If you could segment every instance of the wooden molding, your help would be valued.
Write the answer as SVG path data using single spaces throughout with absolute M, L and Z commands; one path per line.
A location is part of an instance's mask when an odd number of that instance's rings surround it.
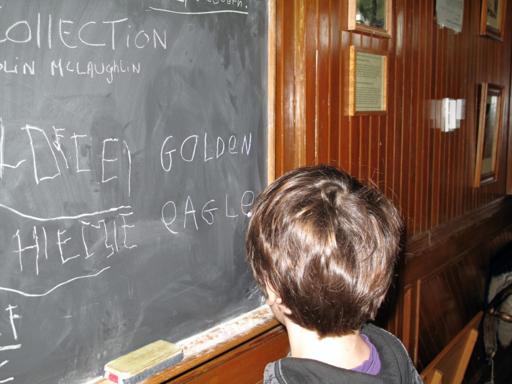
M 267 76 L 267 182 L 270 183 L 276 178 L 275 171 L 275 109 L 276 77 L 276 0 L 268 0 L 268 28 L 267 53 L 268 57 Z
M 501 198 L 494 202 L 470 212 L 446 224 L 442 225 L 409 240 L 405 247 L 406 259 L 403 274 L 402 285 L 414 284 L 418 280 L 434 274 L 445 265 L 453 261 L 463 253 L 486 241 L 491 239 L 504 228 L 512 226 L 512 200 Z
M 508 115 L 508 120 L 505 126 L 507 130 L 508 134 L 508 142 L 506 148 L 506 175 L 507 179 L 506 186 L 506 192 L 508 195 L 512 195 L 512 73 L 509 76 L 510 78 L 510 83 L 508 91 L 509 102 Z M 512 72 L 512 57 L 511 56 L 510 71 Z
M 448 376 L 451 380 L 448 381 L 451 383 L 461 383 L 474 346 L 478 335 L 478 329 L 483 313 L 479 312 L 446 346 L 423 371 L 421 375 L 427 383 L 433 383 L 429 379 L 435 376 L 435 372 L 439 369 L 444 376 Z
M 419 278 L 414 285 L 410 285 L 404 288 L 403 295 L 403 299 L 401 318 L 401 323 L 402 327 L 401 332 L 397 334 L 408 351 L 414 363 L 416 364 L 418 359 L 420 315 L 421 280 Z
M 223 383 L 260 383 L 263 377 L 264 366 L 269 362 L 280 359 L 288 354 L 289 350 L 288 340 L 286 332 L 281 325 L 270 330 L 258 337 L 254 339 L 195 369 L 185 373 L 168 382 L 178 384 Z M 161 381 L 151 381 L 151 383 L 156 383 Z
M 293 22 L 294 26 L 294 36 L 295 46 L 293 59 L 294 71 L 294 105 L 295 135 L 295 146 L 294 167 L 297 167 L 306 165 L 306 108 L 306 17 L 305 0 L 294 0 L 295 4 L 295 10 Z
M 247 332 L 239 335 L 235 335 L 231 338 L 222 343 L 214 345 L 209 349 L 203 352 L 198 355 L 194 355 L 189 358 L 185 358 L 182 362 L 170 368 L 163 371 L 147 380 L 146 384 L 155 384 L 165 382 L 165 381 L 179 376 L 188 371 L 197 369 L 201 370 L 204 364 L 211 360 L 224 355 L 225 353 L 244 345 L 249 341 L 252 340 L 274 328 L 278 327 L 278 323 L 275 319 L 271 319 L 252 328 Z M 200 341 L 202 345 L 205 341 Z M 208 334 L 204 334 L 208 337 Z

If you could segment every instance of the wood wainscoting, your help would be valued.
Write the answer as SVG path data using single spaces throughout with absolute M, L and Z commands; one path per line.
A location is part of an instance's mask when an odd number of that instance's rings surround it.
M 425 234 L 409 242 L 406 251 L 406 263 L 403 269 L 401 288 L 401 300 L 389 328 L 402 339 L 419 369 L 425 367 L 442 349 L 450 339 L 482 309 L 490 257 L 507 242 L 512 241 L 512 199 L 501 199 Z

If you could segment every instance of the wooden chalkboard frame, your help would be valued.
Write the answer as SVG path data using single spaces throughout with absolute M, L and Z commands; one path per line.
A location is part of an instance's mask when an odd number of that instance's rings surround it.
M 274 180 L 276 176 L 275 171 L 275 105 L 276 53 L 276 0 L 268 0 L 268 24 L 267 55 L 268 59 L 267 72 L 267 155 L 267 182 L 269 183 Z
M 267 306 L 263 305 L 236 318 L 204 331 L 178 342 L 184 351 L 184 358 L 180 363 L 161 372 L 146 380 L 145 383 L 152 384 L 166 382 L 175 378 L 186 372 L 198 367 L 210 360 L 270 330 L 279 326 L 279 322 L 275 319 Z M 267 10 L 268 14 L 267 69 L 267 183 L 271 182 L 276 178 L 275 169 L 275 96 L 276 44 L 276 0 L 268 0 Z M 232 332 L 238 332 L 231 338 L 227 338 L 218 335 Z M 107 380 L 99 379 L 97 384 L 108 384 Z M 193 348 L 188 349 L 192 344 Z

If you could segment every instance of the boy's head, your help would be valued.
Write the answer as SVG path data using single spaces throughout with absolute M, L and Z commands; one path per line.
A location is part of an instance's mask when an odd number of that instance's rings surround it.
M 272 289 L 289 311 L 287 317 L 295 323 L 307 329 L 316 331 L 321 337 L 343 335 L 357 330 L 368 320 L 374 317 L 385 296 L 391 281 L 401 233 L 401 219 L 394 205 L 377 190 L 364 186 L 354 178 L 333 167 L 325 166 L 298 168 L 277 179 L 261 194 L 253 208 L 246 239 L 247 256 L 257 281 L 263 290 Z

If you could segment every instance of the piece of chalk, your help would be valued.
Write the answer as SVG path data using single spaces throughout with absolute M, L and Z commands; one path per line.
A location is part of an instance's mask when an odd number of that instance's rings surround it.
M 183 353 L 181 349 L 174 344 L 163 340 L 158 340 L 112 361 L 105 365 L 105 378 L 114 383 L 121 384 L 135 384 L 179 362 L 183 359 Z

